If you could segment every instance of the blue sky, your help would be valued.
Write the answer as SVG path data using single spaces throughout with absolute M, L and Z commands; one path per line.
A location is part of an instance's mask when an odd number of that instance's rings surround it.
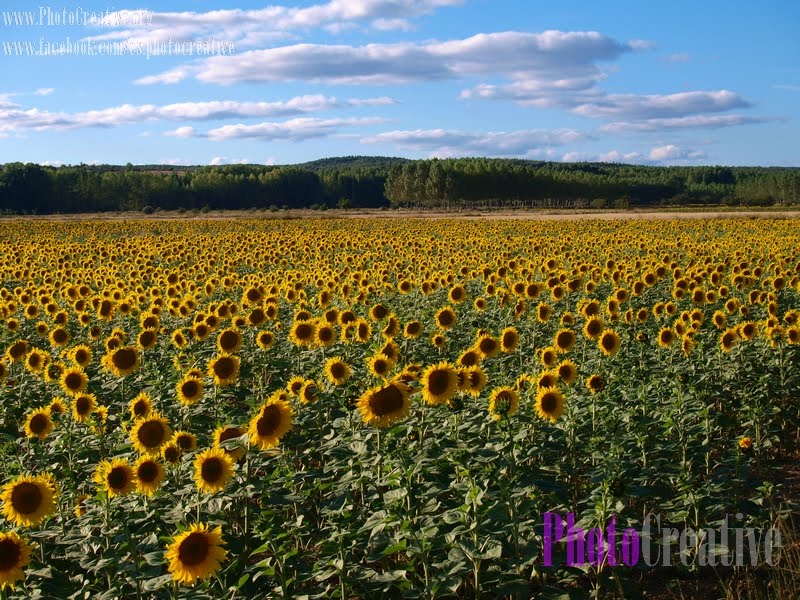
M 330 156 L 362 154 L 411 157 L 492 156 L 566 161 L 591 160 L 653 164 L 800 165 L 800 3 L 793 1 L 754 2 L 741 0 L 692 2 L 592 1 L 544 2 L 509 0 L 323 0 L 277 4 L 257 2 L 159 2 L 157 6 L 125 2 L 4 3 L 0 9 L 0 54 L 3 76 L 0 86 L 0 162 L 77 163 L 286 164 Z

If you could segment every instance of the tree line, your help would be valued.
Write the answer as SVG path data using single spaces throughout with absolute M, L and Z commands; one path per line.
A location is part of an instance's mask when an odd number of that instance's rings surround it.
M 675 205 L 783 205 L 800 203 L 800 169 L 755 167 L 660 167 L 598 163 L 566 163 L 480 158 L 412 161 L 398 158 L 374 157 L 341 157 L 288 166 L 240 165 L 185 167 L 155 165 L 128 166 L 90 165 L 52 167 L 33 164 L 11 163 L 0 166 L 0 210 L 7 213 L 75 213 L 82 212 L 214 209 L 345 208 L 407 207 L 425 209 L 528 207 L 613 207 Z

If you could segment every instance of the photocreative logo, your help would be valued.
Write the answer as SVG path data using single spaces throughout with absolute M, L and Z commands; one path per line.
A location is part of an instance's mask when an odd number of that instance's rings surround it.
M 559 513 L 547 512 L 543 515 L 543 566 L 554 566 L 554 551 L 558 543 L 566 543 L 566 566 L 635 566 L 643 564 L 649 566 L 672 566 L 675 549 L 681 563 L 687 566 L 696 562 L 700 566 L 756 566 L 763 563 L 773 566 L 778 562 L 781 543 L 781 532 L 774 526 L 765 530 L 750 528 L 730 528 L 728 515 L 719 529 L 707 528 L 702 529 L 661 527 L 660 515 L 649 514 L 645 519 L 641 530 L 627 528 L 623 531 L 617 531 L 616 514 L 612 516 L 606 526 L 584 530 L 577 526 L 574 513 L 567 513 L 565 520 Z M 740 521 L 744 518 L 740 512 L 734 516 Z

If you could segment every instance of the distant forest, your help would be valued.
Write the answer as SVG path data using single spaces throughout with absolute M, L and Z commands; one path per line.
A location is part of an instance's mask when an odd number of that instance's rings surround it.
M 401 207 L 443 209 L 550 207 L 581 208 L 694 205 L 800 205 L 800 169 L 771 167 L 662 167 L 601 163 L 568 163 L 481 158 L 410 160 L 395 157 L 338 157 L 289 166 L 237 165 L 195 167 L 155 165 L 124 166 L 90 165 L 51 167 L 33 164 L 11 163 L 0 166 L 0 212 L 20 214 L 213 209 L 350 208 Z

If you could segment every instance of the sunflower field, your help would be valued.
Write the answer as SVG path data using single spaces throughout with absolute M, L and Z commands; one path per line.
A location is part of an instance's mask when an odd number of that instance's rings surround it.
M 379 219 L 0 222 L 0 592 L 3 598 L 431 598 L 636 597 L 659 572 L 658 568 L 543 565 L 542 513 L 574 513 L 585 528 L 606 524 L 612 515 L 625 526 L 638 527 L 649 513 L 678 529 L 717 526 L 726 515 L 738 514 L 742 525 L 767 528 L 784 522 L 794 509 L 784 478 L 786 467 L 796 463 L 800 424 L 800 231 L 794 220 L 559 221 Z M 699 578 L 693 567 L 668 567 L 669 580 Z

